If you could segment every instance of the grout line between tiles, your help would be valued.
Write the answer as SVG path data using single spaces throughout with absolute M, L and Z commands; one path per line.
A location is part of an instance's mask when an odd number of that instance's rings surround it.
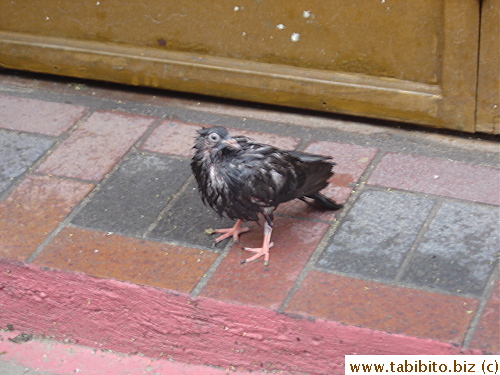
M 313 141 L 308 133 L 306 133 L 306 135 L 302 138 L 300 140 L 298 144 L 295 149 L 295 150 L 300 151 L 302 151 Z
M 165 115 L 161 116 L 157 116 L 157 118 L 148 128 L 138 139 L 134 144 L 132 147 L 136 149 L 138 152 L 143 151 L 141 147 L 143 144 L 156 129 L 160 126 L 161 122 L 165 119 Z
M 439 198 L 434 199 L 434 204 L 427 216 L 415 238 L 412 243 L 404 258 L 394 279 L 396 282 L 400 282 L 404 274 L 408 267 L 414 252 L 415 252 L 423 237 L 429 228 L 430 225 L 441 207 L 444 200 L 442 197 L 437 197 Z
M 82 183 L 95 185 L 99 182 L 94 180 L 83 179 L 75 177 L 61 175 L 53 174 L 48 174 L 37 172 L 32 172 L 31 175 L 43 177 L 47 177 L 56 178 Z
M 477 205 L 486 207 L 490 207 L 499 208 L 500 206 L 492 203 L 488 203 L 477 201 L 468 200 L 466 199 L 447 196 L 430 193 L 423 192 L 387 186 L 379 185 L 366 184 L 369 188 L 374 190 L 381 191 L 389 191 L 414 194 L 415 195 L 428 197 L 436 200 L 449 201 L 461 203 L 465 203 L 473 205 Z
M 476 300 L 480 300 L 481 298 L 479 295 L 471 293 L 461 293 L 451 292 L 447 290 L 425 286 L 416 284 L 409 282 L 395 282 L 394 280 L 388 279 L 379 278 L 371 276 L 365 276 L 361 274 L 355 273 L 344 272 L 315 266 L 312 269 L 325 273 L 361 280 L 378 283 L 386 285 L 398 287 L 406 289 L 417 290 L 431 293 L 435 294 L 439 294 L 462 298 L 467 298 Z
M 65 226 L 68 228 L 77 228 L 95 232 L 108 233 L 106 234 L 136 239 L 144 240 L 161 244 L 170 245 L 177 247 L 183 247 L 196 249 L 204 251 L 208 251 L 219 254 L 224 251 L 225 247 L 215 249 L 210 247 L 172 239 L 150 238 L 143 238 L 142 235 L 132 234 L 116 230 L 112 232 L 101 229 L 97 229 L 92 227 L 79 224 L 74 224 L 70 222 L 70 223 Z
M 201 278 L 200 278 L 198 282 L 192 290 L 190 294 L 191 297 L 194 298 L 198 297 L 204 288 L 208 283 L 215 273 L 217 269 L 224 259 L 228 254 L 232 247 L 233 243 L 232 241 L 229 241 L 216 259 Z
M 173 194 L 163 209 L 159 213 L 156 218 L 148 227 L 141 237 L 145 239 L 149 236 L 153 230 L 157 227 L 166 212 L 179 200 L 182 193 L 186 191 L 190 185 L 194 178 L 195 177 L 191 174 L 184 183 L 177 191 L 177 192 Z
M 312 218 L 296 215 L 283 214 L 279 213 L 275 213 L 274 216 L 277 217 L 281 217 L 295 219 L 303 221 L 313 222 L 320 223 L 328 224 L 332 224 L 333 220 L 320 219 L 316 218 Z
M 480 300 L 479 305 L 472 319 L 466 332 L 463 340 L 462 345 L 465 349 L 468 349 L 474 337 L 474 335 L 479 325 L 480 320 L 487 305 L 495 289 L 496 285 L 500 272 L 497 260 L 497 265 L 494 270 L 490 276 L 486 287 Z
M 47 236 L 32 254 L 26 259 L 25 263 L 31 263 L 36 256 L 38 256 L 52 239 L 61 231 L 70 224 L 73 219 L 98 192 L 101 188 L 103 183 L 107 180 L 114 170 L 116 170 L 123 159 L 121 159 L 113 168 L 110 172 L 106 174 L 104 178 L 98 183 L 93 182 L 95 186 L 71 211 L 59 224 L 52 232 L 47 235 Z M 56 177 L 65 179 L 65 177 Z
M 91 197 L 95 194 L 96 186 L 67 216 L 66 216 L 52 232 L 50 232 L 33 253 L 26 259 L 25 263 L 31 263 L 59 233 L 69 225 L 73 219 L 83 207 L 82 202 L 86 202 L 91 199 Z

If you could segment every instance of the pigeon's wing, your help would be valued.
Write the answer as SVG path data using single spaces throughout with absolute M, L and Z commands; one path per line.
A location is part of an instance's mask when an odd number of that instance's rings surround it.
M 331 157 L 295 151 L 290 151 L 289 153 L 303 162 L 303 169 L 306 175 L 306 179 L 302 188 L 304 192 L 303 196 L 299 198 L 308 203 L 303 197 L 304 197 L 312 198 L 318 206 L 325 209 L 336 210 L 341 209 L 343 205 L 337 203 L 319 192 L 320 191 L 327 186 L 329 178 L 334 174 L 331 168 L 336 164 L 331 161 Z
M 331 157 L 327 156 L 308 153 L 303 152 L 294 150 L 290 151 L 287 151 L 287 153 L 294 157 L 302 162 L 306 163 L 324 161 L 329 161 L 330 165 L 335 165 L 335 163 L 331 162 Z
M 244 144 L 244 152 L 240 153 L 234 162 L 237 163 L 235 180 L 238 179 L 238 189 L 240 195 L 248 197 L 252 203 L 264 207 L 275 207 L 279 204 L 288 200 L 295 198 L 295 190 L 305 182 L 306 177 L 302 170 L 298 167 L 298 160 L 286 152 L 278 149 L 272 146 L 262 144 L 245 139 Z
M 332 168 L 334 163 L 330 161 L 331 157 L 296 151 L 285 151 L 268 145 L 262 144 L 241 136 L 235 138 L 242 147 L 242 151 L 237 157 L 238 168 L 232 181 L 238 180 L 238 188 L 241 194 L 251 197 L 252 203 L 259 202 L 263 206 L 276 206 L 284 202 L 297 198 L 301 198 L 305 196 L 311 196 L 328 186 L 328 179 L 333 175 Z

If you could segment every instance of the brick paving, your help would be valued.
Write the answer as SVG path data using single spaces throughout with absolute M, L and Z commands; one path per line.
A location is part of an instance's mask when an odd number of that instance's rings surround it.
M 49 174 L 86 180 L 99 181 L 116 164 L 155 120 L 154 118 L 147 118 L 129 114 L 121 113 L 102 112 L 96 111 L 72 133 L 61 144 L 38 168 L 37 172 L 44 174 Z
M 398 332 L 413 336 L 424 337 L 447 342 L 462 342 L 474 313 L 477 309 L 478 303 L 475 299 L 433 293 L 411 288 L 406 288 L 315 271 L 311 271 L 292 299 L 287 307 L 287 311 L 314 316 L 390 332 Z
M 41 100 L 27 99 L 2 95 L 0 98 L 0 117 L 2 120 L 2 128 L 16 131 L 43 134 L 51 136 L 61 136 L 80 120 L 87 110 L 84 106 L 73 105 L 62 103 L 49 102 Z
M 466 200 L 500 205 L 498 170 L 492 168 L 455 162 L 450 160 L 432 159 L 419 156 L 388 153 L 382 159 L 367 183 L 424 193 L 457 198 Z
M 2 151 L 2 158 L 3 166 L 0 172 L 0 192 L 9 187 L 14 179 L 24 173 L 54 144 L 53 140 L 44 138 L 28 133 L 11 133 L 2 131 L 0 139 L 0 148 Z
M 147 101 L 148 94 L 123 91 L 128 103 L 117 101 L 117 88 L 107 100 L 108 89 L 92 87 L 96 95 L 70 92 L 67 85 L 34 83 L 30 92 L 1 89 L 30 86 L 30 79 L 3 74 L 0 78 L 0 255 L 6 261 L 24 262 L 46 269 L 75 272 L 97 278 L 111 279 L 220 302 L 265 309 L 299 318 L 316 319 L 442 342 L 490 353 L 499 353 L 498 226 L 500 195 L 498 154 L 490 150 L 476 152 L 436 142 L 417 148 L 411 132 L 355 134 L 336 129 L 318 129 L 246 119 L 171 105 L 168 97 Z M 205 229 L 230 225 L 201 203 L 188 165 L 196 129 L 205 125 L 227 125 L 230 131 L 285 148 L 305 150 L 332 156 L 338 165 L 325 193 L 346 206 L 337 213 L 318 211 L 299 201 L 281 205 L 277 212 L 269 267 L 264 267 L 261 261 L 243 265 L 241 261 L 250 255 L 228 240 L 215 246 Z M 240 237 L 243 246 L 257 246 L 262 239 L 262 227 L 251 222 L 252 230 Z
M 91 184 L 47 176 L 29 175 L 0 203 L 0 236 L 2 249 L 1 254 L 6 257 L 21 260 L 25 260 L 36 251 L 38 247 L 82 199 L 95 187 Z
M 497 284 L 491 297 L 488 302 L 479 322 L 477 329 L 475 330 L 473 339 L 471 343 L 473 347 L 493 353 L 500 353 L 500 333 L 498 327 L 498 323 L 500 320 L 500 282 L 497 281 Z
M 249 257 L 249 253 L 240 250 L 241 245 L 234 245 L 227 256 L 223 260 L 206 286 L 202 291 L 202 295 L 216 299 L 231 302 L 235 302 L 268 308 L 277 311 L 283 303 L 290 290 L 294 285 L 300 273 L 328 228 L 328 224 L 285 217 L 279 217 L 274 220 L 273 240 L 275 244 L 273 248 L 273 254 L 278 254 L 271 267 L 265 268 L 256 266 L 241 268 L 241 262 Z M 262 242 L 262 232 L 261 227 L 257 227 L 243 237 L 241 235 L 241 241 L 249 247 L 258 247 Z
M 141 239 L 124 237 L 119 235 L 87 230 L 75 227 L 67 227 L 60 232 L 38 257 L 34 259 L 33 263 L 44 267 L 72 270 L 98 277 L 103 277 L 140 284 L 175 290 L 185 293 L 189 293 L 215 260 L 217 256 L 212 252 L 149 241 Z M 121 267 L 110 267 L 111 264 L 119 264 Z

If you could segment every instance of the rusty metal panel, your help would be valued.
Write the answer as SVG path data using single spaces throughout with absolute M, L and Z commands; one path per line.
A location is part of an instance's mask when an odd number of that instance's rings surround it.
M 283 1 L 241 0 L 233 3 L 184 0 L 126 2 L 117 0 L 67 2 L 58 0 L 18 1 L 0 0 L 0 65 L 6 67 L 207 94 L 239 99 L 418 123 L 432 126 L 474 131 L 474 122 L 479 20 L 479 6 L 476 0 L 418 0 L 407 2 L 384 0 L 321 1 L 315 0 Z

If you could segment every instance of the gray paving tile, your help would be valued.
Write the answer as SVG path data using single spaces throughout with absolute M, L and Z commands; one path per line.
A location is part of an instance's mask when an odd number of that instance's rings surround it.
M 183 242 L 205 247 L 212 247 L 216 235 L 208 236 L 205 230 L 209 228 L 223 228 L 232 226 L 234 222 L 228 219 L 222 219 L 210 208 L 204 206 L 199 195 L 194 178 L 192 182 L 189 186 L 166 213 L 157 226 L 150 234 L 150 239 L 165 240 L 171 240 Z M 216 248 L 222 248 L 227 242 L 222 241 Z
M 188 160 L 164 155 L 135 154 L 125 161 L 103 185 L 99 191 L 73 220 L 72 223 L 84 227 L 104 231 L 115 232 L 130 235 L 142 235 L 154 221 L 170 199 L 187 180 L 191 172 Z
M 343 220 L 335 235 L 318 260 L 317 265 L 331 270 L 379 278 L 392 279 L 396 276 L 398 270 L 434 204 L 434 200 L 425 196 L 408 193 L 392 191 L 378 191 L 369 189 L 362 193 L 353 207 Z
M 28 368 L 24 366 L 16 364 L 10 361 L 0 360 L 0 374 L 5 375 L 55 375 L 55 374 Z
M 497 207 L 480 205 L 466 202 L 444 201 L 412 257 L 402 280 L 430 287 L 437 287 L 451 292 L 480 294 L 486 285 L 488 278 L 493 270 L 499 250 L 499 211 Z
M 11 184 L 12 180 L 23 173 L 39 158 L 51 147 L 54 141 L 45 137 L 22 133 L 13 133 L 0 130 L 0 193 L 6 189 Z

